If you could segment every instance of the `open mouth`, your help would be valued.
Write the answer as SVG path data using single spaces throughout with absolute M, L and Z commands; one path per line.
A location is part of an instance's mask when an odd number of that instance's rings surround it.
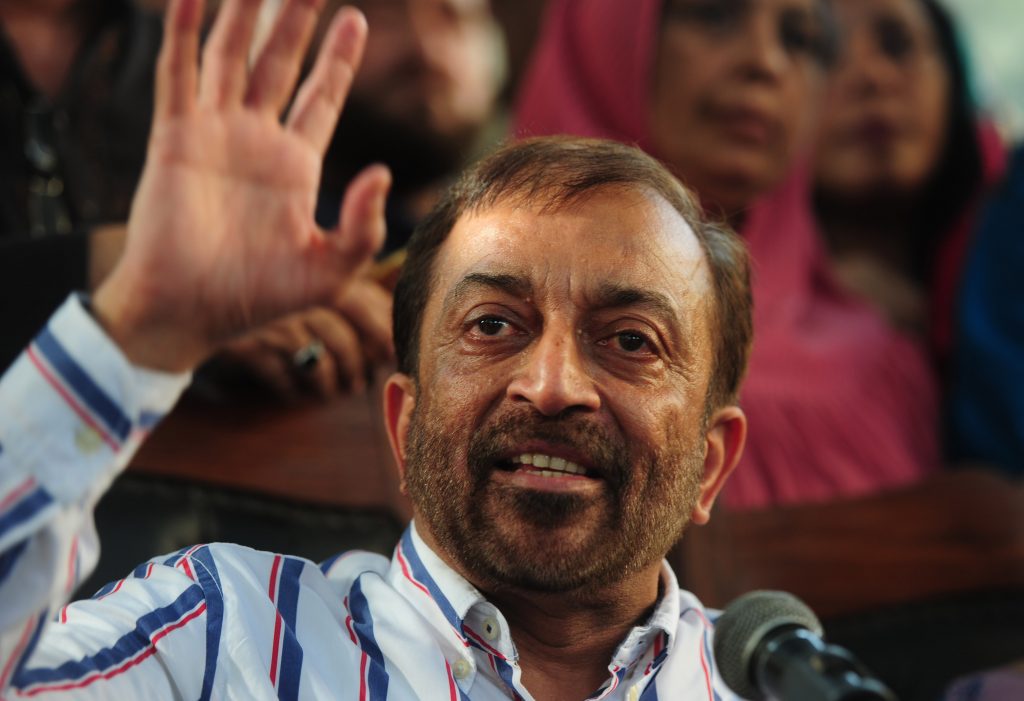
M 596 478 L 600 475 L 595 471 L 589 470 L 574 462 L 561 457 L 537 453 L 524 453 L 500 462 L 498 467 L 504 471 L 526 473 L 542 477 L 579 477 Z

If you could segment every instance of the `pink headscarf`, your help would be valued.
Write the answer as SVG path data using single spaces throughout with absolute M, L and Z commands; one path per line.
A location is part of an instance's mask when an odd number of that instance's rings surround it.
M 755 508 L 774 504 L 819 501 L 867 493 L 914 481 L 939 467 L 937 392 L 934 374 L 924 350 L 888 326 L 874 311 L 842 292 L 832 278 L 809 204 L 809 187 L 804 168 L 797 168 L 777 189 L 752 204 L 741 232 L 754 258 L 755 343 L 740 402 L 751 422 L 745 455 L 725 490 L 724 501 L 733 508 Z M 610 138 L 637 145 L 651 153 L 649 105 L 661 7 L 661 0 L 552 0 L 531 66 L 523 81 L 515 122 L 516 136 L 566 133 Z

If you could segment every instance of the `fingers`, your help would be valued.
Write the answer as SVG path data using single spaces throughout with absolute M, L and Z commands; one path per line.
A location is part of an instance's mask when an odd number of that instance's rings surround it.
M 363 345 L 359 336 L 353 327 L 343 318 L 333 311 L 321 308 L 316 308 L 306 315 L 306 324 L 311 333 L 323 342 L 333 360 L 332 371 L 334 375 L 331 379 L 335 387 L 339 386 L 360 393 L 365 391 L 367 367 Z
M 385 213 L 386 197 L 391 184 L 391 174 L 385 165 L 373 165 L 360 172 L 348 186 L 342 202 L 338 228 L 328 238 L 333 250 L 335 273 L 350 275 L 365 263 L 383 244 L 386 232 Z
M 374 281 L 360 278 L 351 285 L 336 306 L 355 327 L 362 341 L 364 353 L 377 362 L 388 362 L 394 359 L 391 322 L 392 308 L 392 299 L 390 293 Z
M 240 101 L 245 92 L 248 80 L 248 54 L 257 21 L 262 0 L 224 0 L 203 50 L 202 71 L 200 78 L 200 102 L 205 105 L 216 107 Z
M 314 30 L 323 0 L 286 0 L 279 12 L 270 35 L 253 68 L 244 100 L 248 106 L 271 111 L 275 116 L 281 113 L 290 97 L 300 70 L 303 57 Z
M 196 62 L 199 40 L 199 29 L 203 12 L 203 0 L 171 0 L 165 14 L 164 34 L 156 72 L 155 116 L 157 120 L 185 114 L 194 107 L 198 74 Z
M 325 152 L 332 136 L 340 113 L 362 55 L 367 33 L 366 21 L 360 12 L 352 8 L 343 8 L 334 18 L 326 34 L 312 72 L 300 88 L 288 117 L 287 126 L 310 142 L 319 153 Z

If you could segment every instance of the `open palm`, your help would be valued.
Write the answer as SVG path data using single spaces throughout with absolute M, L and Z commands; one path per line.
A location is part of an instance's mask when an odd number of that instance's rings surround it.
M 188 369 L 233 335 L 286 313 L 332 298 L 379 244 L 383 236 L 383 201 L 390 177 L 382 167 L 370 168 L 354 180 L 345 199 L 338 231 L 321 232 L 313 218 L 322 160 L 365 42 L 365 22 L 357 12 L 343 9 L 332 21 L 313 70 L 300 89 L 282 125 L 278 117 L 291 96 L 303 55 L 316 21 L 318 1 L 289 0 L 282 9 L 266 46 L 250 71 L 245 60 L 259 6 L 259 0 L 225 0 L 204 51 L 201 72 L 196 65 L 201 0 L 176 0 L 169 8 L 157 78 L 156 112 L 144 172 L 133 204 L 125 253 L 111 277 L 96 293 L 94 304 L 97 315 L 134 362 L 165 369 Z

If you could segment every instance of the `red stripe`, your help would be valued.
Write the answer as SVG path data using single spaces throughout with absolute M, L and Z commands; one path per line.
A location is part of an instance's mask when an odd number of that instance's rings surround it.
M 84 422 L 97 433 L 104 442 L 116 453 L 119 449 L 119 444 L 94 420 L 89 412 L 77 402 L 75 398 L 67 391 L 57 377 L 44 365 L 35 352 L 34 347 L 30 346 L 27 351 L 28 357 L 47 381 L 58 393 L 79 417 Z
M 76 574 L 77 555 L 78 545 L 78 538 L 76 535 L 72 540 L 71 548 L 69 553 L 68 564 L 67 582 L 66 587 L 66 593 L 70 593 L 75 584 Z
M 714 698 L 712 690 L 710 675 L 704 652 L 704 642 L 703 637 L 698 641 L 701 665 L 704 673 L 708 695 L 708 698 L 713 701 Z
M 268 591 L 268 595 L 271 600 L 272 601 L 276 602 L 276 591 L 277 575 L 282 556 L 280 555 L 276 555 L 272 564 L 270 575 Z
M 270 678 L 271 684 L 276 686 L 282 627 L 283 620 L 280 613 L 275 612 L 275 621 L 273 637 L 273 642 L 270 672 Z M 282 559 L 282 555 L 276 555 L 272 564 L 268 587 L 268 593 L 269 597 L 276 607 L 276 598 L 278 586 L 278 574 L 280 563 Z
M 147 566 L 147 570 L 146 573 L 143 578 L 144 579 L 145 579 L 149 578 L 152 573 L 152 572 L 154 565 L 155 564 L 151 563 Z
M 451 701 L 457 701 L 457 697 L 456 686 L 451 666 L 446 659 L 445 664 L 448 677 L 450 697 Z
M 275 622 L 273 638 L 273 647 L 270 671 L 270 683 L 276 687 L 277 677 L 277 670 L 279 654 L 282 623 L 282 616 L 278 613 L 275 618 Z
M 150 644 L 141 654 L 117 668 L 79 681 L 57 686 L 40 686 L 21 694 L 25 696 L 33 696 L 41 693 L 55 691 L 64 691 L 87 686 L 98 680 L 103 679 L 109 680 L 118 675 L 137 665 L 152 655 L 156 652 L 156 643 L 170 632 L 182 627 L 206 611 L 206 605 L 204 601 L 196 610 L 176 623 L 162 630 L 151 638 Z
M 403 555 L 401 546 L 400 544 L 397 553 L 398 559 L 404 576 L 413 584 L 429 597 L 432 597 L 428 589 L 421 583 L 412 577 L 405 559 Z
M 0 677 L 0 690 L 6 687 L 7 680 L 12 670 L 13 665 L 21 656 L 35 627 L 37 617 L 33 617 L 27 620 L 21 637 L 16 645 L 10 658 L 6 664 Z
M 361 656 L 360 673 L 360 701 L 366 701 L 367 693 L 367 688 L 366 671 L 368 656 L 364 651 Z
M 464 628 L 465 632 L 482 646 L 486 651 L 502 660 L 507 662 L 507 658 L 499 651 L 491 646 L 473 630 L 467 626 Z
M 67 610 L 68 606 L 66 605 L 60 610 L 60 621 L 62 624 L 67 622 Z
M 29 477 L 0 501 L 0 512 L 4 511 L 9 506 L 30 491 L 36 484 L 34 477 Z
M 190 566 L 188 557 L 187 557 L 178 562 L 179 564 L 186 574 L 191 580 L 195 581 L 195 577 L 193 572 Z

